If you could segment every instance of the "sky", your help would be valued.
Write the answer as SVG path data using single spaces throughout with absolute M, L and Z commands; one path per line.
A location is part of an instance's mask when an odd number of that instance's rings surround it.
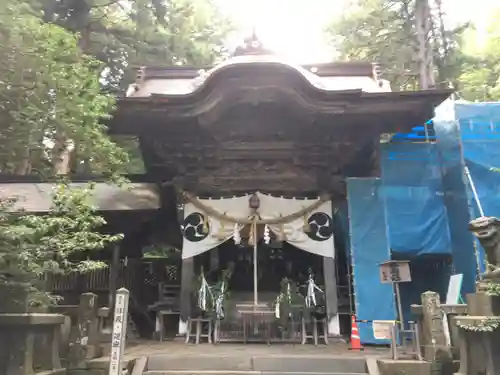
M 250 35 L 254 26 L 259 37 L 266 47 L 271 49 L 284 58 L 293 62 L 299 63 L 331 61 L 334 52 L 329 47 L 323 33 L 324 28 L 342 11 L 348 0 L 218 0 L 223 10 L 235 23 L 238 29 L 229 41 L 229 47 L 233 48 L 242 42 L 243 38 Z M 449 0 L 444 2 L 453 5 L 446 10 L 450 24 L 456 24 L 466 21 L 472 21 L 480 27 L 481 21 L 489 15 L 493 7 L 498 5 L 500 0 L 476 0 L 472 2 L 463 0 Z

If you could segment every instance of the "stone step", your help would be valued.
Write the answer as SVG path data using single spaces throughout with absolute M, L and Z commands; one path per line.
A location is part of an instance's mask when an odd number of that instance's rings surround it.
M 166 355 L 153 355 L 148 358 L 147 371 L 154 371 L 193 374 L 203 372 L 231 373 L 244 372 L 273 373 L 277 375 L 292 373 L 311 374 L 315 373 L 328 374 L 367 374 L 367 367 L 365 357 L 302 355 L 247 356 L 243 355 L 223 356 L 198 355 L 194 356 L 184 355 Z
M 178 371 L 172 370 L 174 371 L 147 371 L 142 374 L 145 375 L 300 375 L 363 375 L 358 373 L 337 373 L 329 372 L 331 373 L 313 372 L 273 372 L 251 371 Z

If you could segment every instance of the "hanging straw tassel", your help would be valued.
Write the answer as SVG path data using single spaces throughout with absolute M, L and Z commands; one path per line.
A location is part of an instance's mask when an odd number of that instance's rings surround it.
M 308 233 L 312 230 L 311 229 L 310 225 L 308 221 L 308 216 L 306 213 L 303 218 L 303 229 L 304 233 Z
M 233 239 L 236 245 L 239 245 L 241 242 L 241 237 L 239 229 L 239 225 L 236 223 L 234 226 L 234 228 Z
M 287 240 L 285 232 L 284 224 L 280 224 L 279 226 L 279 230 L 277 234 L 277 237 L 278 241 L 283 242 Z
M 216 313 L 218 319 L 222 319 L 225 317 L 224 308 L 223 304 L 224 304 L 225 283 L 224 281 L 223 281 L 221 285 L 220 292 L 217 298 L 215 307 Z
M 203 233 L 205 234 L 209 233 L 209 222 L 208 215 L 204 214 L 203 217 Z
M 203 272 L 202 270 L 201 279 L 201 284 L 198 293 L 198 306 L 202 311 L 206 311 L 207 309 L 208 286 L 208 285 Z
M 224 221 L 219 221 L 220 224 L 218 232 L 217 237 L 222 240 L 226 238 L 225 224 Z

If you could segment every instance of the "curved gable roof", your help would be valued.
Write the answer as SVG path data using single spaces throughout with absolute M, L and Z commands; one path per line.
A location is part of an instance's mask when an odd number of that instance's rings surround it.
M 374 77 L 372 64 L 355 62 L 351 63 L 334 63 L 302 66 L 288 63 L 271 55 L 244 55 L 231 58 L 212 68 L 200 69 L 185 67 L 159 68 L 150 67 L 142 68 L 138 81 L 129 93 L 128 97 L 146 97 L 154 95 L 185 96 L 192 96 L 201 91 L 209 90 L 219 82 L 228 77 L 233 78 L 240 77 L 245 75 L 258 77 L 264 73 L 268 75 L 277 74 L 288 75 L 292 80 L 296 78 L 300 80 L 302 87 L 319 91 L 332 91 L 361 90 L 367 92 L 385 92 L 390 91 L 389 85 L 379 80 Z

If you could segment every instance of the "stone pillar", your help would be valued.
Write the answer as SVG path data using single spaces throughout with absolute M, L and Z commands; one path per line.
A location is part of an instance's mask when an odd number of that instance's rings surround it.
M 336 277 L 335 258 L 325 257 L 323 259 L 323 266 L 325 289 L 326 308 L 328 325 L 328 334 L 332 336 L 340 336 L 340 330 L 338 310 L 337 280 Z
M 194 257 L 190 257 L 192 258 L 182 259 L 181 278 L 180 307 L 179 334 L 186 334 L 186 324 L 191 312 L 192 290 L 193 286 L 194 270 Z
M 85 365 L 84 363 L 86 359 L 91 359 L 101 355 L 98 352 L 100 342 L 99 338 L 98 297 L 92 293 L 83 293 L 80 298 L 80 303 L 78 308 L 77 327 L 75 342 L 71 343 L 69 357 L 69 368 L 80 368 Z
M 453 374 L 453 361 L 450 347 L 448 345 L 443 324 L 443 313 L 441 307 L 439 293 L 428 291 L 421 295 L 423 317 L 421 331 L 423 336 L 421 342 L 432 343 L 424 348 L 424 360 L 432 363 L 433 370 L 444 375 L 449 374 Z

